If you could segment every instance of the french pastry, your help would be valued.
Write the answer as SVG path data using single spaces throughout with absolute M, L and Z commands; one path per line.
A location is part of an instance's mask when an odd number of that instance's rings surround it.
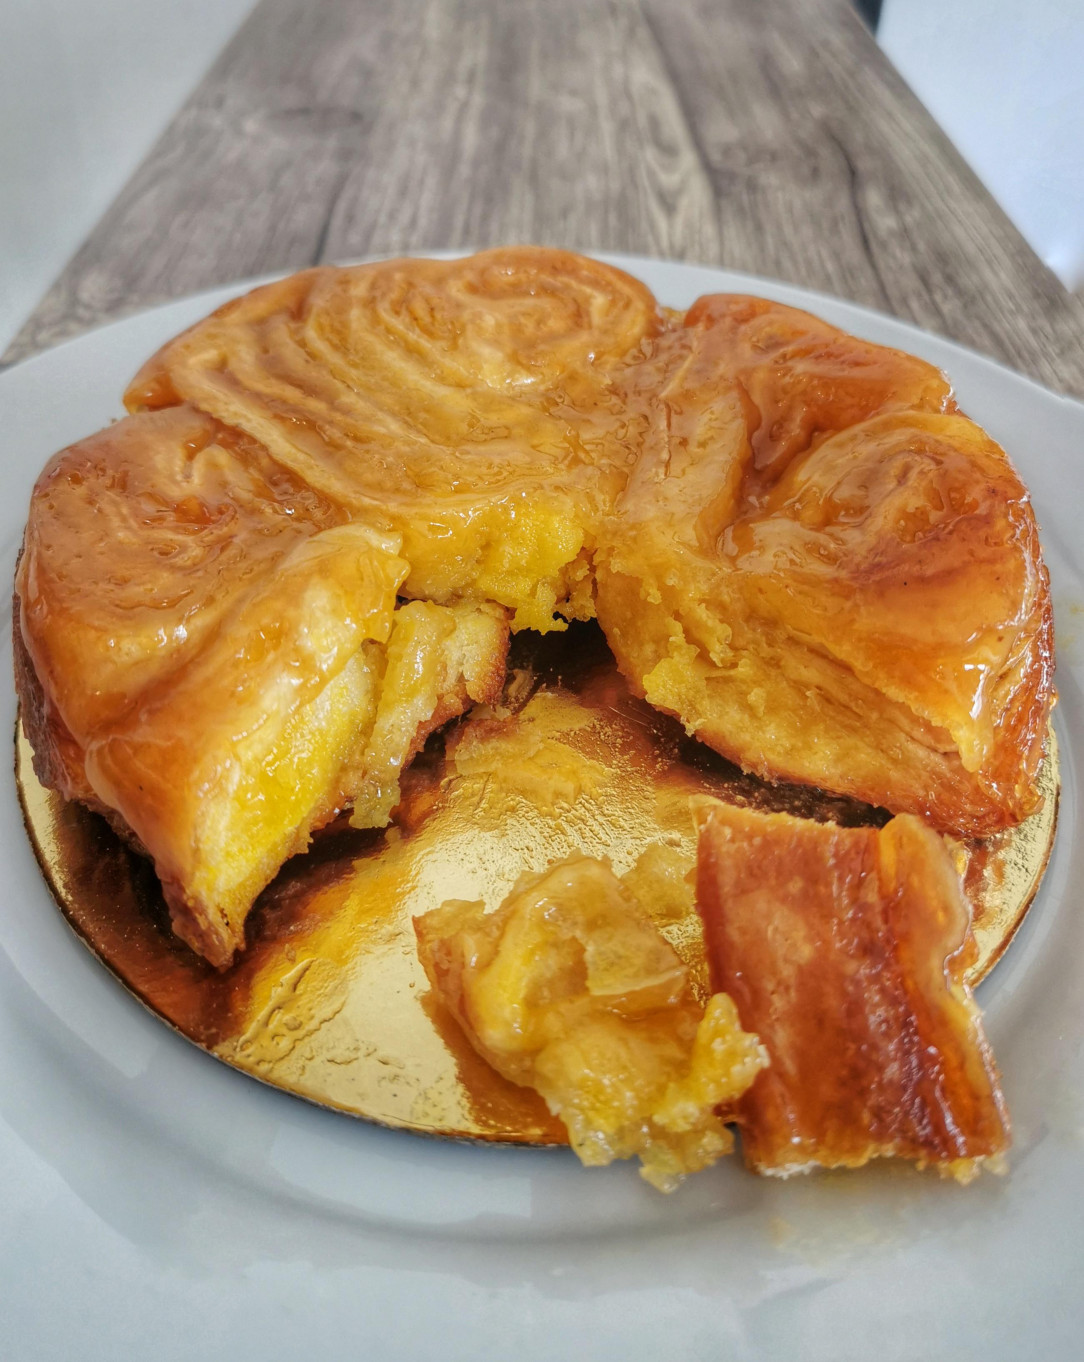
M 966 1182 L 986 1164 L 997 1170 L 1011 1138 L 996 1069 L 964 974 L 974 949 L 969 914 L 953 859 L 941 837 L 912 815 L 899 815 L 882 828 L 845 828 L 713 803 L 700 808 L 697 891 L 712 987 L 732 996 L 742 1027 L 756 1031 L 771 1061 L 734 1106 L 746 1162 L 759 1173 L 784 1176 L 818 1167 L 857 1167 L 876 1157 L 901 1157 Z
M 232 302 L 152 358 L 126 394 L 132 409 L 185 399 L 264 442 L 277 460 L 379 531 L 400 533 L 409 570 L 403 593 L 444 602 L 464 598 L 494 600 L 514 611 L 513 627 L 554 628 L 554 611 L 568 618 L 598 615 L 621 668 L 640 693 L 732 760 L 764 777 L 809 783 L 923 817 L 944 830 L 980 836 L 1015 824 L 1033 810 L 1051 695 L 1052 621 L 1048 585 L 1028 496 L 1001 448 L 959 412 L 945 377 L 920 359 L 860 340 L 793 308 L 743 296 L 705 296 L 681 319 L 662 315 L 647 289 L 608 267 L 566 253 L 522 249 L 484 253 L 465 262 L 396 261 L 348 270 L 313 270 Z
M 500 906 L 488 914 L 482 902 L 449 901 L 414 920 L 421 959 L 434 993 L 455 1018 L 478 1053 L 511 1082 L 535 1088 L 566 1125 L 571 1146 L 583 1163 L 595 1166 L 638 1155 L 643 1177 L 661 1190 L 672 1191 L 687 1174 L 711 1165 L 734 1148 L 724 1112 L 746 1091 L 768 1059 L 756 1036 L 741 1029 L 732 1000 L 720 992 L 703 1004 L 695 999 L 685 967 L 633 894 L 604 861 L 577 856 L 550 867 L 544 874 L 523 876 Z
M 921 361 L 859 341 L 792 309 L 750 298 L 705 297 L 682 318 L 623 272 L 566 252 L 517 247 L 453 261 L 404 260 L 306 271 L 228 304 L 159 351 L 126 391 L 129 417 L 55 457 L 35 488 L 16 583 L 16 681 L 41 780 L 100 809 L 153 857 L 179 934 L 218 966 L 231 960 L 255 896 L 315 829 L 349 806 L 356 826 L 384 826 L 396 805 L 398 773 L 433 727 L 500 692 L 508 629 L 552 630 L 596 614 L 631 685 L 719 751 L 765 778 L 808 782 L 975 836 L 1017 822 L 1031 810 L 1053 691 L 1049 593 L 1030 502 L 1001 449 L 958 412 L 943 377 Z

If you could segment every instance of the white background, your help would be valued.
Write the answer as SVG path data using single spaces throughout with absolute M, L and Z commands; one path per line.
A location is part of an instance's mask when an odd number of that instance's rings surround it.
M 884 0 L 877 36 L 882 47 L 1040 257 L 1071 289 L 1084 285 L 1084 0 Z

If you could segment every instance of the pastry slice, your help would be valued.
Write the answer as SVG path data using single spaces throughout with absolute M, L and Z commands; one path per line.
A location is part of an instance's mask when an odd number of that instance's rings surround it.
M 540 875 L 524 876 L 497 910 L 487 914 L 482 903 L 452 901 L 414 920 L 421 959 L 433 989 L 459 1022 L 475 1049 L 508 1080 L 535 1088 L 567 1126 L 572 1148 L 586 1165 L 609 1164 L 613 1159 L 640 1156 L 643 1177 L 662 1190 L 672 1190 L 686 1174 L 709 1165 L 734 1147 L 721 1110 L 747 1088 L 766 1060 L 757 1038 L 740 1029 L 731 999 L 719 993 L 704 1006 L 691 994 L 687 970 L 631 893 L 603 862 L 575 856 Z
M 508 624 L 498 606 L 397 607 L 397 592 L 407 568 L 396 543 L 361 525 L 338 522 L 337 510 L 276 465 L 253 442 L 187 407 L 129 418 L 56 457 L 35 490 L 16 585 L 20 692 L 40 777 L 105 812 L 153 858 L 178 935 L 215 965 L 226 966 L 241 943 L 251 903 L 287 857 L 306 848 L 311 832 L 356 801 L 364 824 L 385 824 L 395 801 L 399 771 L 433 727 L 479 699 L 495 699 L 503 683 Z
M 973 950 L 969 914 L 954 863 L 942 839 L 911 815 L 900 815 L 882 829 L 848 828 L 710 803 L 701 808 L 697 888 L 712 986 L 733 996 L 742 1026 L 758 1032 L 772 1062 L 735 1106 L 747 1163 L 760 1173 L 784 1176 L 818 1167 L 856 1167 L 875 1157 L 900 1156 L 967 1182 L 985 1162 L 997 1167 L 1010 1142 L 1008 1119 L 981 1018 L 964 978 Z
M 957 410 L 942 376 L 919 360 L 848 336 L 803 313 L 761 300 L 724 297 L 702 299 L 657 352 L 653 370 L 658 394 L 639 461 L 597 556 L 597 613 L 621 667 L 636 690 L 723 754 L 764 778 L 804 782 L 902 812 L 914 812 L 944 831 L 982 835 L 1019 823 L 1039 802 L 1036 782 L 1052 700 L 1053 644 L 1049 587 L 1029 497 L 1001 448 Z

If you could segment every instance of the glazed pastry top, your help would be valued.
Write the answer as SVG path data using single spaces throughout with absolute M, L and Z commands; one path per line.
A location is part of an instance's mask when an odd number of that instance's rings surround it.
M 764 300 L 718 294 L 672 314 L 624 272 L 567 252 L 515 247 L 452 261 L 399 260 L 344 269 L 318 268 L 252 291 L 168 343 L 135 377 L 125 397 L 132 415 L 54 457 L 35 488 L 17 577 L 19 684 L 43 780 L 117 814 L 151 852 L 181 912 L 211 922 L 217 894 L 231 902 L 225 953 L 255 893 L 319 823 L 367 791 L 363 821 L 385 821 L 394 805 L 398 771 L 433 725 L 498 692 L 508 627 L 547 630 L 596 615 L 632 688 L 749 771 L 814 785 L 923 817 L 939 829 L 977 835 L 1017 823 L 1032 809 L 1053 689 L 1050 596 L 1030 500 L 1002 449 L 958 410 L 944 376 L 922 360 L 851 337 L 806 313 Z M 215 869 L 241 830 L 260 856 L 233 866 L 228 892 Z M 307 803 L 300 813 L 289 795 L 304 771 Z

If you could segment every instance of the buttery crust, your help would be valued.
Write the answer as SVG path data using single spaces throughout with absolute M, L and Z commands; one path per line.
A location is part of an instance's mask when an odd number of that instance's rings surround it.
M 215 965 L 226 966 L 243 940 L 245 919 L 255 897 L 287 857 L 305 849 L 312 832 L 348 805 L 383 826 L 396 800 L 399 772 L 433 728 L 478 700 L 493 701 L 502 689 L 508 630 L 504 611 L 495 605 L 397 605 L 396 592 L 406 568 L 394 541 L 345 520 L 334 507 L 278 468 L 258 446 L 201 413 L 181 407 L 120 422 L 55 457 L 39 481 L 17 573 L 15 646 L 16 681 L 40 779 L 103 813 L 153 857 L 178 934 Z
M 231 958 L 255 894 L 321 822 L 351 803 L 358 824 L 382 826 L 395 804 L 398 773 L 434 727 L 500 689 L 509 626 L 545 630 L 596 614 L 631 685 L 720 751 L 762 776 L 809 782 L 975 835 L 1013 824 L 1030 812 L 1053 690 L 1050 596 L 1029 499 L 1001 449 L 958 412 L 944 377 L 917 359 L 852 338 L 803 313 L 758 299 L 706 297 L 684 317 L 662 312 L 647 289 L 621 272 L 567 252 L 518 247 L 448 262 L 409 260 L 307 271 L 230 303 L 159 351 L 128 388 L 129 417 L 54 457 L 35 488 L 16 583 L 16 679 L 41 779 L 122 821 L 154 858 L 182 936 L 219 965 Z
M 697 893 L 713 987 L 731 992 L 743 1027 L 757 1031 L 772 1061 L 734 1108 L 748 1164 L 759 1172 L 785 1176 L 814 1167 L 853 1167 L 884 1155 L 912 1159 L 966 1181 L 984 1161 L 998 1159 L 1010 1145 L 1008 1118 L 979 1013 L 963 977 L 975 949 L 959 877 L 942 839 L 911 815 L 900 815 L 882 829 L 851 828 L 712 804 L 700 810 Z

